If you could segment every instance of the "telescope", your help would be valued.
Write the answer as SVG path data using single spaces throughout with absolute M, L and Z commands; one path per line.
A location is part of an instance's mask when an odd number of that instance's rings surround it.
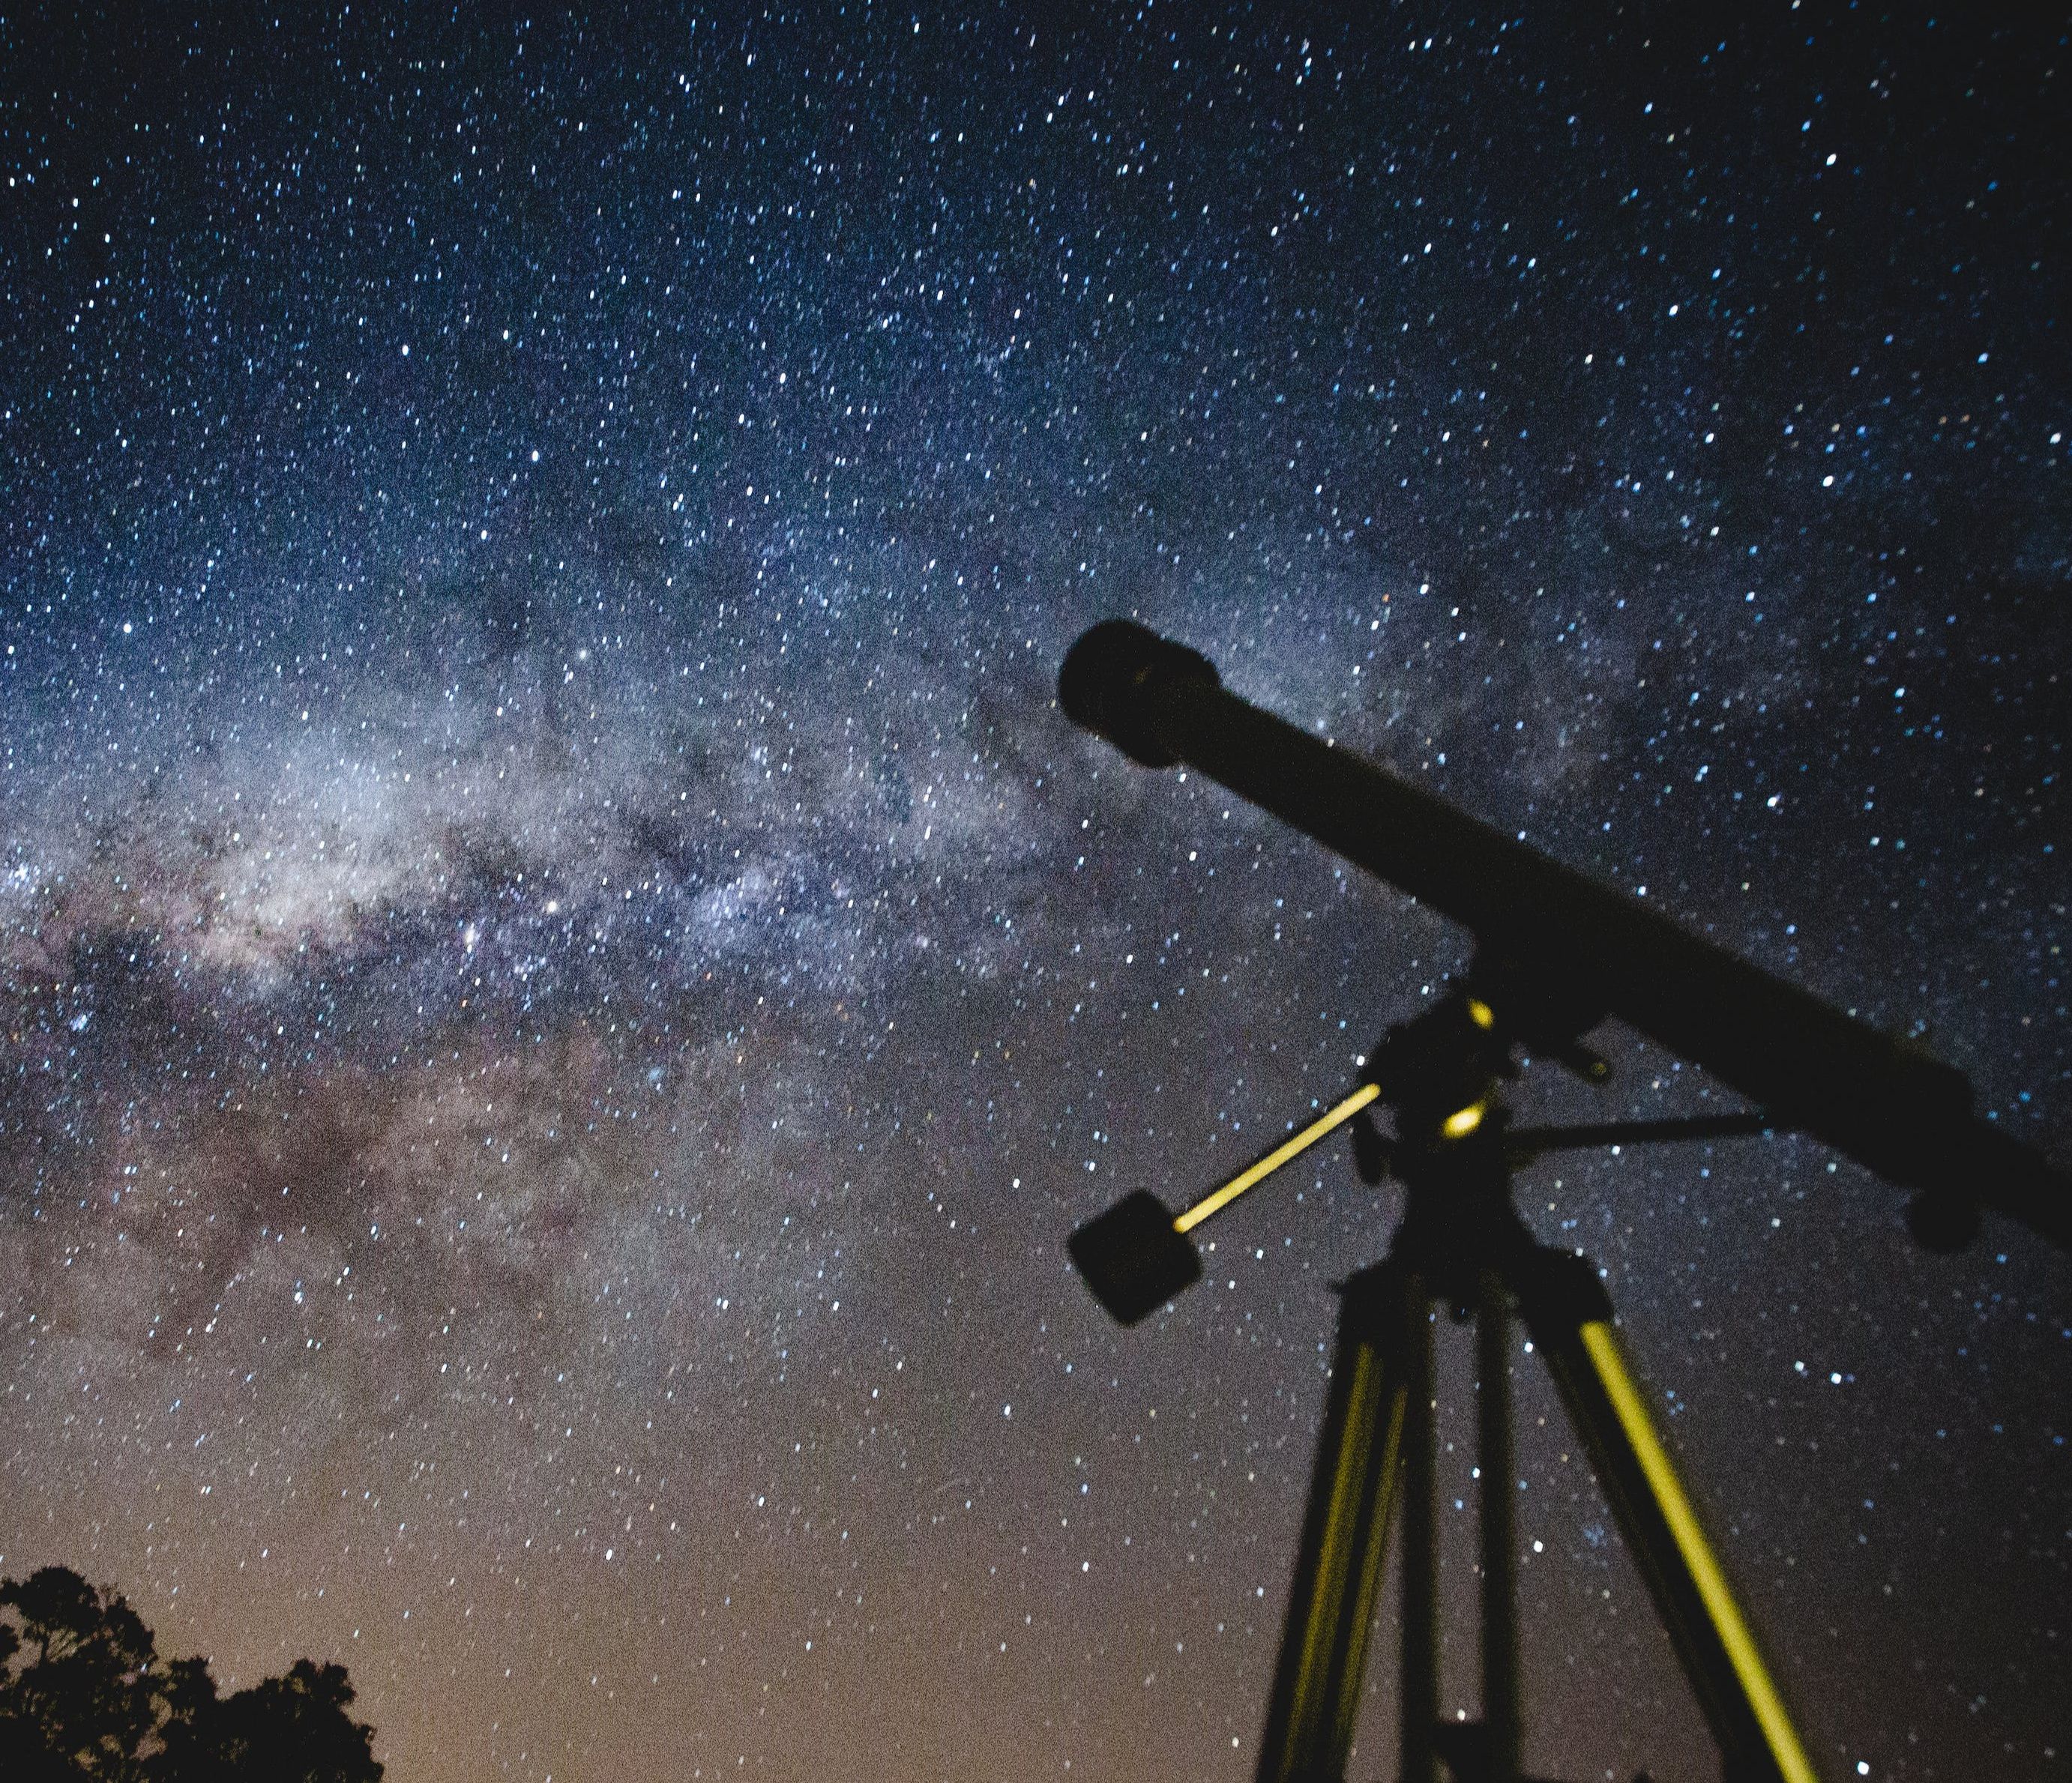
M 1538 1244 L 1511 1205 L 1511 1170 L 1550 1150 L 1797 1130 L 1821 1140 L 1910 1193 L 1905 1216 L 1916 1241 L 1938 1252 L 1962 1249 L 1989 1212 L 2021 1222 L 2062 1249 L 2072 1243 L 2072 1177 L 1976 1113 L 1962 1073 L 1462 813 L 1398 776 L 1230 693 L 1207 658 L 1131 621 L 1108 621 L 1082 635 L 1062 665 L 1058 696 L 1066 715 L 1147 767 L 1189 766 L 1470 931 L 1474 959 L 1442 1000 L 1385 1035 L 1342 1098 L 1247 1169 L 1177 1214 L 1141 1190 L 1076 1229 L 1067 1251 L 1097 1299 L 1119 1322 L 1133 1325 L 1200 1277 L 1193 1229 L 1335 1131 L 1350 1128 L 1360 1175 L 1404 1185 L 1404 1214 L 1387 1256 L 1344 1282 L 1330 1383 L 1256 1773 L 1260 1783 L 1342 1783 L 1393 1517 L 1403 1522 L 1400 1775 L 1408 1782 L 1525 1783 L 1512 1510 L 1510 1424 L 1510 1321 L 1521 1317 L 1547 1365 L 1720 1751 L 1727 1783 L 1815 1783 L 1817 1773 L 1627 1366 L 1601 1273 L 1581 1255 Z M 1432 1318 L 1437 1308 L 1477 1323 L 1482 1712 L 1476 1723 L 1439 1715 Z M 1519 1050 L 1555 1059 L 1593 1083 L 1609 1072 L 1584 1037 L 1614 1016 L 1747 1096 L 1746 1110 L 1703 1119 L 1515 1128 L 1501 1095 Z
M 1968 1080 L 1913 1042 L 1889 1035 L 1684 930 L 1675 922 L 1453 809 L 1438 797 L 1228 692 L 1207 657 L 1128 621 L 1098 624 L 1075 643 L 1061 670 L 1058 696 L 1067 715 L 1145 766 L 1190 766 L 1472 931 L 1480 955 L 1527 991 L 1525 1041 L 1552 1054 L 1611 1015 L 1742 1091 L 1782 1128 L 1806 1132 L 1914 1194 L 1907 1218 L 1916 1238 L 1934 1250 L 1959 1250 L 1975 1234 L 1982 1208 L 2026 1224 L 2061 1249 L 2072 1245 L 2072 1178 L 1973 1111 Z

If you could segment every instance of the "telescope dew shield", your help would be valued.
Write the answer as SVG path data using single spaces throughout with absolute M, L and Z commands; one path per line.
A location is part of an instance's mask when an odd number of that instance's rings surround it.
M 1068 1255 L 1100 1304 L 1123 1326 L 1133 1325 L 1202 1278 L 1202 1267 L 1192 1243 L 1176 1229 L 1173 1215 L 1152 1193 L 1138 1189 L 1074 1230 L 1067 1242 Z
M 1059 684 L 1059 705 L 1073 722 L 1107 739 L 1141 765 L 1154 768 L 1173 766 L 1182 758 L 1157 736 L 1145 694 L 1156 686 L 1187 682 L 1215 689 L 1220 685 L 1219 675 L 1208 658 L 1129 622 L 1110 621 L 1095 626 L 1075 643 L 1061 668 Z

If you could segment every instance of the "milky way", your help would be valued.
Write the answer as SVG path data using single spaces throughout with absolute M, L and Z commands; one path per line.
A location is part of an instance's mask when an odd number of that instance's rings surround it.
M 1010 10 L 502 23 L 0 22 L 0 1575 L 60 1561 L 125 1592 L 168 1648 L 247 1682 L 305 1653 L 348 1665 L 393 1779 L 559 1778 L 1249 1775 L 1323 1388 L 1334 1280 L 1384 1246 L 1397 1207 L 1331 1152 L 1224 1218 L 1201 1288 L 1135 1333 L 1110 1328 L 1066 1266 L 1064 1235 L 1129 1186 L 1183 1202 L 1349 1085 L 1378 1033 L 1441 992 L 1464 937 L 1194 777 L 1137 770 L 1057 712 L 1056 666 L 1086 624 L 1129 613 L 1210 653 L 1232 686 L 1963 1067 L 1994 1120 L 2066 1157 L 2064 724 L 2072 573 L 2062 39 L 1766 6 L 1709 27 L 1392 8 L 1357 31 L 1151 9 L 1076 37 Z M 1548 1161 L 1520 1177 L 1529 1222 L 1594 1256 L 1825 1777 L 2057 1776 L 2067 1751 L 2065 1262 L 2011 1225 L 1951 1259 L 1912 1247 L 1895 1189 L 1784 1137 Z M 1531 1360 L 1521 1357 L 1519 1500 L 1531 1765 L 1548 1775 L 1709 1774 L 1708 1745 L 1605 1509 Z M 1614 1030 L 1608 1092 L 1526 1072 L 1520 1118 L 1600 1120 L 1721 1107 L 1694 1070 Z M 1470 1441 L 1445 1430 L 1446 1709 L 1474 1712 Z M 1394 1681 L 1376 1664 L 1360 1774 L 1391 1764 Z M 1472 1407 L 1472 1357 L 1443 1334 L 1441 1416 Z

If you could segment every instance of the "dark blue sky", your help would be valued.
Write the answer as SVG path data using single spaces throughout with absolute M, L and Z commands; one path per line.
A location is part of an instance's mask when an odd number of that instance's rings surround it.
M 1352 1081 L 1355 1058 L 1463 962 L 1463 939 L 1200 782 L 1133 770 L 1054 709 L 1057 663 L 1086 624 L 1132 613 L 1211 653 L 1230 683 L 1965 1068 L 1996 1120 L 2066 1156 L 2065 680 L 2072 666 L 2062 36 L 1778 3 L 1687 15 L 1392 7 L 1356 28 L 1153 6 L 1077 34 L 1009 9 L 510 19 L 0 18 L 0 1574 L 61 1561 L 125 1591 L 166 1645 L 245 1682 L 305 1652 L 349 1665 L 393 1779 L 835 1776 L 1249 1775 L 1322 1387 L 1332 1280 L 1381 1249 L 1395 1212 L 1335 1155 L 1221 1223 L 1205 1287 L 1128 1337 L 1107 1326 L 1065 1267 L 1063 1235 L 1128 1186 L 1183 1201 Z M 1897 1193 L 1803 1142 L 1549 1160 L 1520 1179 L 1527 1218 L 1595 1255 L 1827 1777 L 2051 1776 L 2066 1762 L 2065 1267 L 2012 1227 L 1947 1260 L 1910 1246 Z M 1527 1364 L 1520 1461 L 1531 1762 L 1566 1777 L 1707 1772 L 1704 1740 L 1593 1485 Z M 1707 1106 L 1696 1073 L 1614 1031 L 1610 1092 L 1526 1076 L 1521 1119 L 1671 1115 Z M 1457 1611 L 1472 1600 L 1466 1429 L 1445 1578 Z M 1378 1670 L 1363 1765 L 1385 1769 L 1393 1685 Z M 1474 1707 L 1467 1625 L 1449 1649 L 1447 1707 Z M 1471 1404 L 1471 1360 L 1445 1345 L 1442 1408 Z

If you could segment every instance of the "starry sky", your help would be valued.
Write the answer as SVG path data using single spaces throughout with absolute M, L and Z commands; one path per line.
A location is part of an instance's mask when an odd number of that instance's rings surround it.
M 1206 1229 L 1207 1281 L 1134 1333 L 1112 1329 L 1069 1272 L 1067 1232 L 1129 1187 L 1184 1203 L 1354 1082 L 1357 1058 L 1465 963 L 1463 935 L 1194 776 L 1137 770 L 1057 711 L 1057 664 L 1084 626 L 1130 614 L 1210 653 L 1231 685 L 1964 1068 L 1992 1117 L 2064 1162 L 2072 1089 L 2064 968 L 2072 491 L 2065 37 L 1938 15 L 1770 1 L 1731 9 L 1389 7 L 1304 32 L 1268 10 L 1147 6 L 1066 30 L 1050 8 L 635 10 L 606 18 L 375 8 L 7 12 L 0 38 L 0 1574 L 73 1564 L 235 1685 L 308 1654 L 347 1664 L 394 1783 L 753 1777 L 1248 1777 L 1324 1388 L 1334 1281 L 1383 1249 L 1398 1207 L 1330 1146 Z M 2070 1740 L 2066 1260 L 2004 1222 L 1948 1259 L 1912 1247 L 1889 1186 L 1792 1137 L 1545 1159 L 1518 1186 L 1535 1230 L 1591 1252 L 1824 1777 L 2064 1776 Z M 1568 1778 L 1716 1774 L 1647 1600 L 1536 1365 L 1520 1357 L 1518 1502 L 1531 1765 Z M 1716 1111 L 1701 1073 L 1612 1028 L 1606 1091 L 1528 1069 L 1521 1120 Z M 1443 1431 L 1446 1710 L 1474 1710 L 1470 1432 Z M 1382 1641 L 1355 1773 L 1387 1773 L 1396 1692 Z M 1467 1334 L 1441 1333 L 1441 1418 L 1472 1407 Z

